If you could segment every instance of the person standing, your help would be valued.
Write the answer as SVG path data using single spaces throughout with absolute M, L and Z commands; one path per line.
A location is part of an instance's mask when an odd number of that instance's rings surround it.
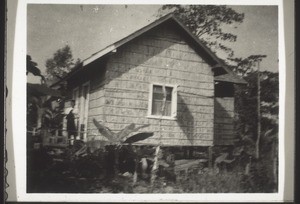
M 75 122 L 76 116 L 75 118 L 76 113 L 75 108 L 75 100 L 71 100 L 71 107 L 67 109 L 66 114 L 67 114 L 66 118 L 67 122 L 67 126 L 68 138 L 70 142 L 70 143 L 68 144 L 73 145 L 74 139 L 77 134 L 77 130 Z

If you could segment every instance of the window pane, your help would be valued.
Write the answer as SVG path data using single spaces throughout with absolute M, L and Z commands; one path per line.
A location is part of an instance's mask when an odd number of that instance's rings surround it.
M 166 101 L 165 106 L 165 110 L 164 115 L 167 116 L 171 116 L 171 101 Z
M 167 101 L 172 101 L 172 92 L 173 88 L 169 87 L 166 87 L 166 95 L 167 93 L 166 98 Z
M 162 87 L 160 86 L 153 86 L 153 100 L 163 100 L 163 94 Z
M 152 115 L 161 115 L 162 101 L 160 100 L 153 100 L 152 107 Z
M 163 91 L 162 90 L 162 86 L 154 85 L 153 88 L 153 93 L 162 93 Z
M 153 93 L 153 100 L 163 100 L 163 93 Z
M 164 98 L 163 87 L 161 86 L 155 85 L 153 86 L 152 113 L 150 114 L 155 115 L 160 115 L 167 116 L 171 116 L 172 102 L 172 94 L 173 88 L 171 87 L 165 87 L 166 95 L 166 97 L 164 101 Z M 162 111 L 163 102 L 165 101 L 165 108 L 163 114 Z

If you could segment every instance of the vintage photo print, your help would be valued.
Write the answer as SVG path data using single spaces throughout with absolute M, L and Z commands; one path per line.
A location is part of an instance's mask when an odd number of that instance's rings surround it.
M 18 3 L 14 47 L 14 58 L 20 59 L 19 67 L 13 67 L 13 99 L 18 101 L 13 104 L 13 149 L 17 198 L 21 201 L 185 201 L 216 201 L 220 199 L 230 201 L 278 201 L 283 198 L 284 158 L 283 116 L 285 75 L 284 52 L 278 47 L 283 46 L 282 30 L 282 1 L 268 1 L 264 3 L 253 1 L 242 4 L 237 1 L 212 1 L 179 3 L 169 1 L 150 4 L 121 1 L 111 3 L 98 1 L 26 1 Z

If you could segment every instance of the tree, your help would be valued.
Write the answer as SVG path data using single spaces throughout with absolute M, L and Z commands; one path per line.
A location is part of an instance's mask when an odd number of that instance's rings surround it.
M 46 60 L 46 64 L 45 65 L 46 67 L 47 79 L 51 79 L 56 78 L 60 79 L 63 77 L 72 70 L 72 68 L 76 66 L 80 63 L 80 59 L 76 59 L 78 60 L 74 63 L 74 61 L 71 49 L 69 45 L 66 45 L 66 46 L 62 48 L 57 50 L 53 55 L 53 57 Z
M 235 107 L 238 117 L 237 125 L 238 129 L 238 133 L 243 137 L 245 136 L 249 139 L 256 142 L 256 146 L 253 145 L 253 150 L 255 147 L 257 152 L 260 139 L 265 140 L 264 135 L 268 132 L 272 131 L 272 135 L 277 134 L 278 128 L 278 111 L 279 89 L 278 73 L 275 73 L 267 71 L 260 71 L 258 75 L 258 71 L 254 71 L 253 68 L 249 68 L 250 71 L 244 72 L 242 73 L 248 73 L 243 75 L 248 84 L 247 86 L 236 86 L 235 97 Z M 260 103 L 258 104 L 257 96 L 258 86 L 258 76 L 259 76 L 261 96 L 260 99 Z M 260 122 L 257 113 L 258 109 L 261 116 Z M 261 125 L 261 130 L 258 130 L 258 123 L 262 124 Z M 261 138 L 258 137 L 258 132 L 260 132 Z M 260 149 L 264 149 L 261 146 Z M 266 141 L 262 141 L 263 143 Z
M 27 55 L 26 58 L 26 75 L 28 75 L 28 73 L 31 73 L 35 76 L 40 76 L 41 78 L 42 83 L 45 82 L 45 77 L 42 75 L 40 70 L 37 66 L 38 64 L 36 62 L 32 61 L 32 59 L 30 55 Z
M 206 5 L 165 5 L 161 7 L 160 14 L 164 11 L 173 11 L 174 15 L 180 19 L 202 42 L 213 50 L 221 50 L 228 54 L 229 58 L 233 56 L 233 50 L 221 43 L 223 41 L 236 42 L 237 36 L 231 33 L 223 31 L 223 25 L 231 25 L 235 24 L 242 23 L 244 18 L 244 13 L 239 13 L 232 9 L 226 6 Z
M 259 62 L 263 60 L 261 59 L 268 57 L 265 55 L 251 55 L 247 57 L 243 59 L 244 58 L 229 58 L 227 59 L 235 63 L 235 64 L 236 65 L 232 66 L 232 70 L 239 75 L 243 77 L 245 77 L 249 75 L 249 74 L 254 72 L 255 70 L 253 69 L 257 68 L 257 62 Z
M 29 91 L 27 95 L 27 127 L 33 127 L 37 126 L 38 120 L 38 111 L 41 105 L 41 99 L 33 94 Z M 42 83 L 45 82 L 45 79 L 40 70 L 37 66 L 38 65 L 36 62 L 32 61 L 32 59 L 30 55 L 26 55 L 26 74 L 27 76 L 29 72 L 35 76 L 39 76 L 41 77 L 41 81 Z

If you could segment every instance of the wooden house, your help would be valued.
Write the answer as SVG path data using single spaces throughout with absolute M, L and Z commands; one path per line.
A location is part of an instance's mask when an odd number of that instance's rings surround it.
M 233 97 L 234 89 L 234 84 L 245 84 L 244 80 L 235 75 L 230 69 L 177 19 L 172 15 L 166 15 L 126 37 L 106 47 L 85 60 L 61 81 L 67 82 L 68 96 L 75 99 L 79 117 L 78 121 L 81 138 L 87 141 L 92 139 L 105 140 L 98 132 L 92 121 L 94 118 L 116 132 L 120 130 L 131 123 L 138 125 L 150 124 L 150 126 L 140 131 L 154 131 L 154 136 L 145 140 L 140 144 L 146 144 L 168 146 L 210 146 L 222 144 L 232 144 L 235 138 L 234 129 L 234 101 Z

